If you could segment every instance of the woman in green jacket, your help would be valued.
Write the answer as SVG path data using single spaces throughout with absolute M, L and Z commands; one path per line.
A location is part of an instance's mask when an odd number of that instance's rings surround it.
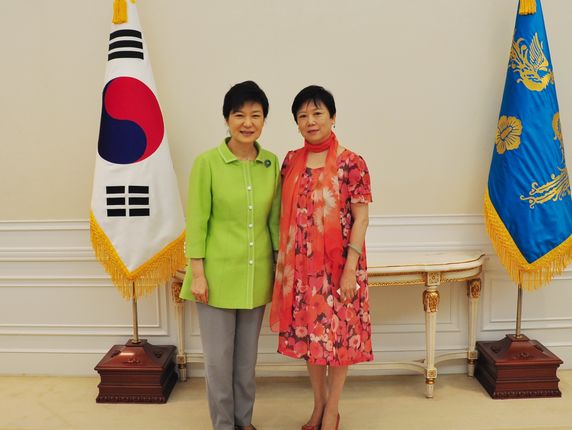
M 274 252 L 278 250 L 280 199 L 280 167 L 274 154 L 261 148 L 257 140 L 261 134 L 268 111 L 268 100 L 263 91 L 251 80 L 234 85 L 224 97 L 223 113 L 230 135 L 218 146 L 199 155 L 195 160 L 190 177 L 187 210 L 186 254 L 190 261 L 181 293 L 182 298 L 195 301 L 198 313 L 204 356 L 210 414 L 214 430 L 254 429 L 251 423 L 255 391 L 255 369 L 259 334 L 265 307 L 272 297 Z

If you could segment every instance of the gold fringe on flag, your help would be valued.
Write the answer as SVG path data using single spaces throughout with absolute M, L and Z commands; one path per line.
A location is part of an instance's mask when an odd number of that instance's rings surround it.
M 550 282 L 553 277 L 560 274 L 572 260 L 572 235 L 551 251 L 532 263 L 528 263 L 518 248 L 499 216 L 490 199 L 488 190 L 485 190 L 484 208 L 486 228 L 495 250 L 501 262 L 514 282 L 521 285 L 525 290 L 534 290 L 543 286 Z
M 127 6 L 126 0 L 114 0 L 114 3 L 113 10 L 114 8 L 113 21 L 114 24 L 121 24 L 127 22 L 128 19 Z M 136 2 L 136 0 L 131 0 L 132 4 Z
M 134 285 L 136 298 L 149 294 L 160 284 L 169 280 L 175 273 L 179 269 L 186 265 L 186 260 L 184 254 L 184 245 L 185 233 L 183 232 L 179 237 L 169 244 L 145 263 L 134 271 L 130 272 L 123 263 L 109 239 L 97 222 L 94 215 L 90 212 L 90 231 L 91 241 L 97 258 L 102 264 L 111 277 L 113 282 L 125 299 L 131 299 Z
M 520 0 L 519 14 L 522 15 L 528 15 L 535 14 L 536 12 L 536 0 Z

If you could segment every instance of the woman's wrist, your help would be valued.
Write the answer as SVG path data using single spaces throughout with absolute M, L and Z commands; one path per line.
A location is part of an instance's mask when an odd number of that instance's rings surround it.
M 191 270 L 192 278 L 195 279 L 205 278 L 204 271 L 203 258 L 192 258 L 191 261 Z
M 344 266 L 343 272 L 347 274 L 354 275 L 356 274 L 356 269 L 357 268 L 346 265 L 347 266 Z
M 348 249 L 350 249 L 354 251 L 354 252 L 360 256 L 362 255 L 362 251 L 361 248 L 360 248 L 355 245 L 351 243 L 348 243 Z

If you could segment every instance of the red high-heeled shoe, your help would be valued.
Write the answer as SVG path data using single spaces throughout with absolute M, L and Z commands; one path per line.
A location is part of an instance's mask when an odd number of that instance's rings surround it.
M 301 427 L 301 430 L 321 430 L 321 423 L 317 425 L 310 425 L 306 424 Z M 336 420 L 336 425 L 335 430 L 338 430 L 340 421 L 340 415 L 338 412 Z
M 304 424 L 301 428 L 301 430 L 321 430 L 321 421 L 320 419 L 320 423 L 316 424 L 318 425 L 314 425 Z M 323 410 L 322 413 L 323 415 Z M 323 419 L 323 416 L 322 417 Z

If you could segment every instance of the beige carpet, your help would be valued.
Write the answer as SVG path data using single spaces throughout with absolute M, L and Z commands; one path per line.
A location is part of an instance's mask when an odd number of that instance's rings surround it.
M 441 375 L 438 379 L 433 400 L 424 398 L 423 376 L 356 377 L 348 379 L 341 407 L 341 429 L 418 430 L 572 430 L 572 370 L 560 371 L 562 398 L 514 400 L 492 400 L 475 379 L 462 375 Z M 42 377 L 0 377 L 0 430 L 92 430 L 115 429 L 206 430 L 210 427 L 203 379 L 194 378 L 185 383 L 177 384 L 167 404 L 162 405 L 96 404 L 98 378 Z M 312 392 L 305 378 L 259 379 L 254 418 L 254 424 L 261 430 L 298 430 L 311 411 Z

